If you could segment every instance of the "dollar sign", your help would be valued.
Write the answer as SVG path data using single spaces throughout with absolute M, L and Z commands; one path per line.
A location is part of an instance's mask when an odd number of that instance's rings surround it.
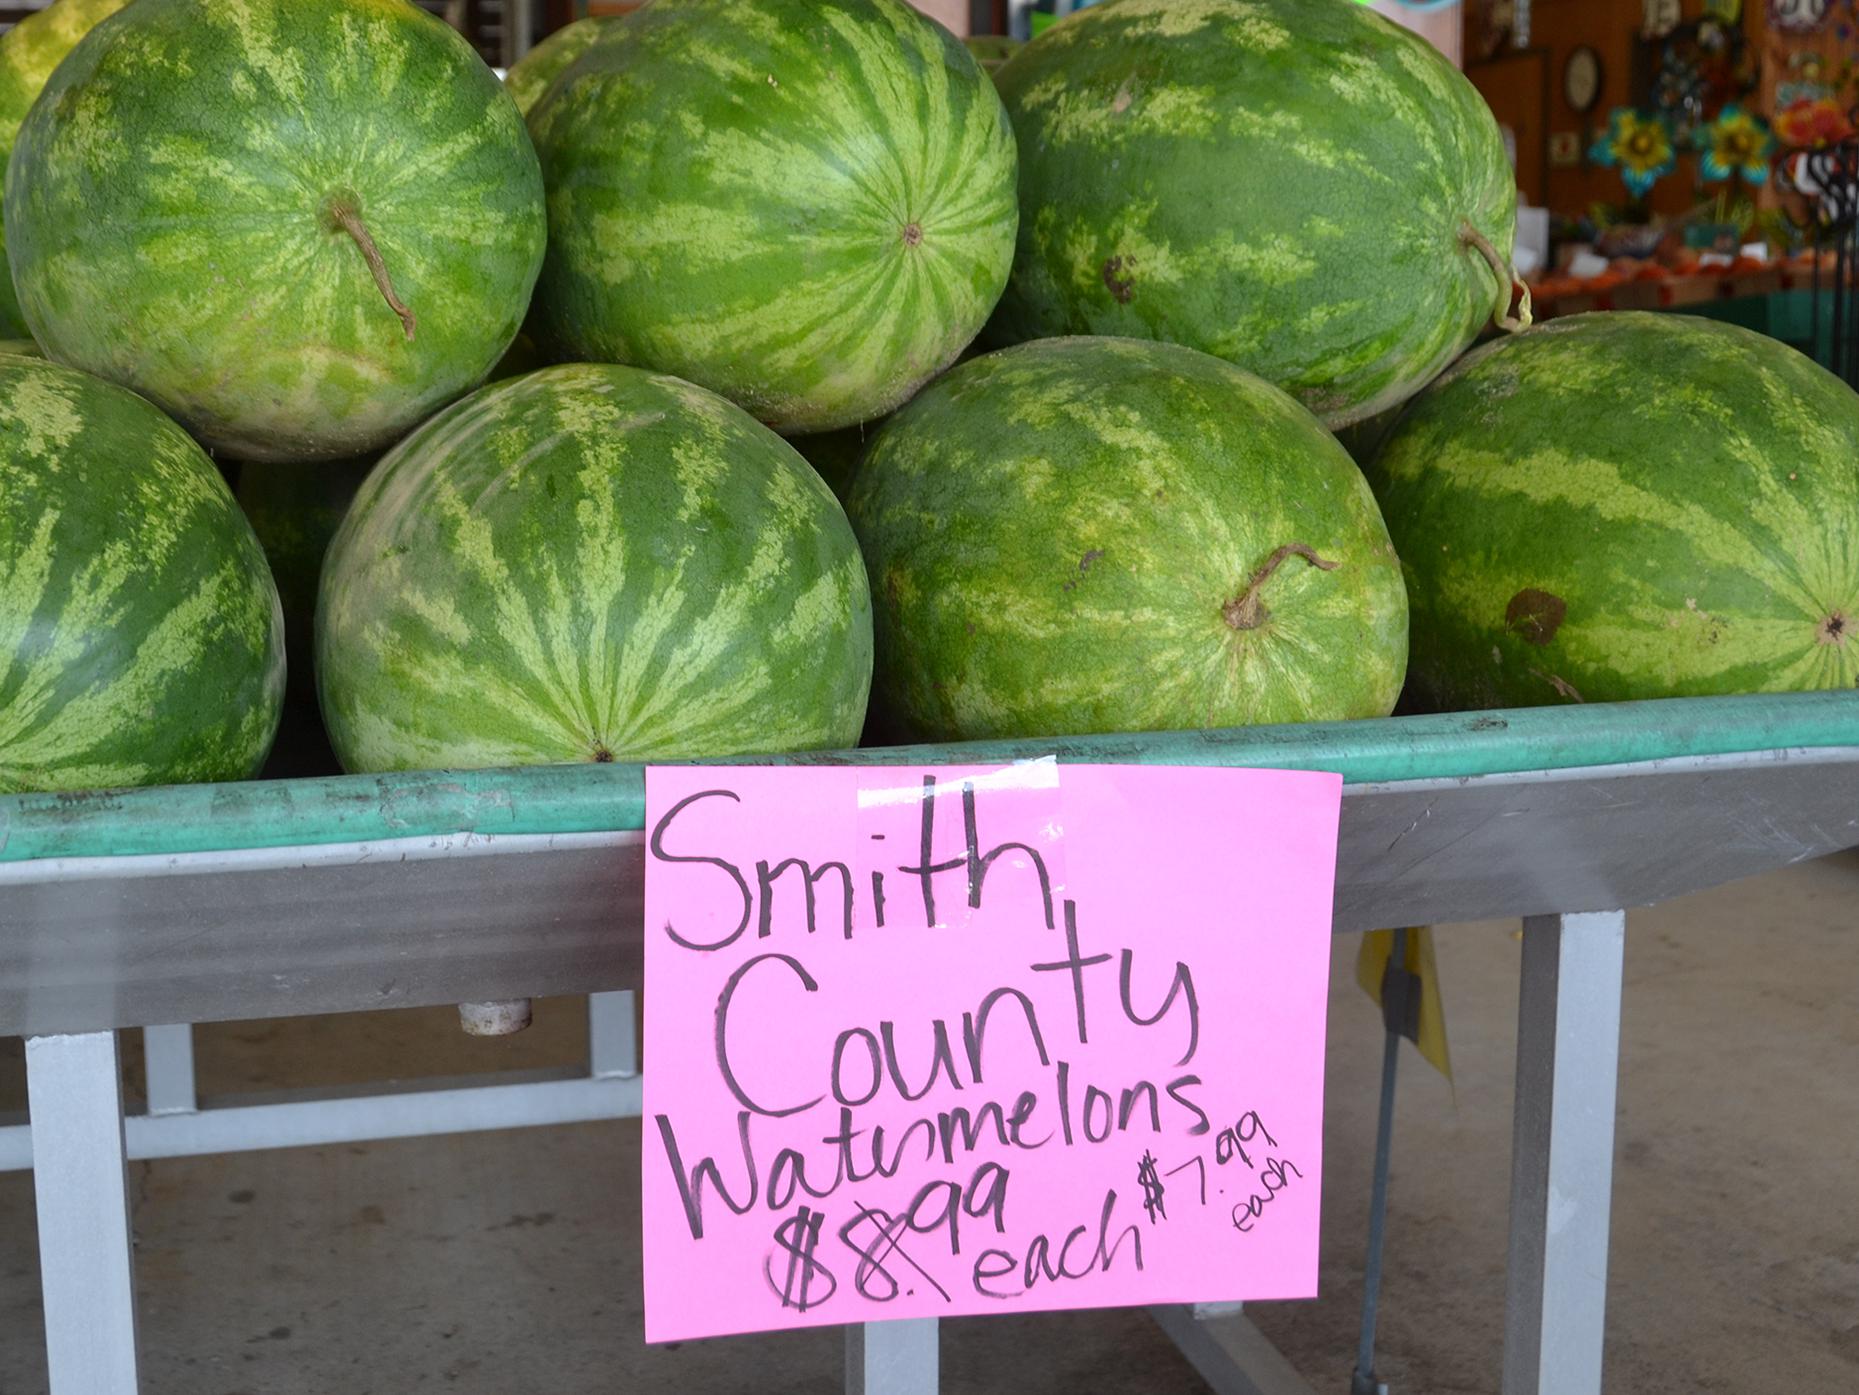
M 824 1219 L 823 1214 L 803 1205 L 793 1216 L 781 1222 L 774 1232 L 775 1245 L 788 1256 L 784 1280 L 778 1284 L 774 1276 L 774 1255 L 764 1260 L 765 1275 L 784 1306 L 803 1312 L 830 1299 L 837 1290 L 837 1281 L 827 1267 L 815 1258 Z M 825 1292 L 815 1295 L 814 1284 L 825 1283 Z
M 1158 1216 L 1166 1220 L 1166 1213 L 1163 1201 L 1165 1189 L 1159 1177 L 1155 1159 L 1146 1150 L 1138 1164 L 1138 1182 L 1143 1194 L 1143 1204 L 1153 1226 Z

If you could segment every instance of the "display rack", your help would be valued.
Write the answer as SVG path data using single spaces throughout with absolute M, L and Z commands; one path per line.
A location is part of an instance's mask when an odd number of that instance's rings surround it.
M 640 1100 L 628 995 L 641 978 L 644 778 L 641 767 L 610 765 L 334 778 L 0 799 L 0 1035 L 26 1035 L 30 1124 L 0 1130 L 0 1160 L 35 1164 L 51 1395 L 131 1395 L 138 1387 L 127 1159 L 636 1114 Z M 1589 1395 L 1600 1387 L 1624 911 L 1859 844 L 1859 691 L 1561 708 L 1207 732 L 868 750 L 787 758 L 792 763 L 983 763 L 1056 754 L 1060 761 L 1327 769 L 1344 775 L 1334 929 L 1524 917 L 1503 1391 L 1508 1395 Z M 573 1079 L 491 1078 L 399 1093 L 197 1102 L 186 1024 L 565 994 L 590 993 L 595 1026 L 588 1068 Z M 1235 1306 L 1158 1312 L 1163 1327 L 1221 1394 L 1282 1395 L 1305 1388 Z M 848 1328 L 846 1389 L 866 1395 L 929 1395 L 938 1388 L 936 1325 L 930 1320 Z M 116 1029 L 149 1031 L 152 1110 L 124 1121 Z

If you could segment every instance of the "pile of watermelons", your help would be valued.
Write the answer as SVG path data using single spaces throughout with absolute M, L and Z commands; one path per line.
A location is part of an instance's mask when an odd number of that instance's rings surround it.
M 241 778 L 261 770 L 286 701 L 317 702 L 334 754 L 348 770 L 655 759 L 845 746 L 861 739 L 1032 736 L 1387 715 L 1398 702 L 1463 707 L 1840 686 L 1859 682 L 1859 395 L 1778 342 L 1692 319 L 1617 313 L 1530 327 L 1508 268 L 1516 193 L 1496 123 L 1471 86 L 1425 43 L 1349 0 L 1105 0 L 1019 49 L 964 45 L 900 0 L 669 0 L 558 34 L 500 82 L 458 35 L 404 0 L 60 0 L 0 39 L 0 153 L 6 156 L 0 362 L 0 791 Z

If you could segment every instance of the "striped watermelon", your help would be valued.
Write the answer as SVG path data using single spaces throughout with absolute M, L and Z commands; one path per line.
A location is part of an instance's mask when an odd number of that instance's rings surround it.
M 552 33 L 510 68 L 505 76 L 505 86 L 525 117 L 540 100 L 554 80 L 574 62 L 599 36 L 604 28 L 618 22 L 618 16 L 581 18 Z
M 870 595 L 856 542 L 833 495 L 787 444 L 721 398 L 677 379 L 618 366 L 565 365 L 486 387 L 433 419 L 385 457 L 363 486 L 325 560 L 317 623 L 317 668 L 326 728 L 348 770 L 662 759 L 842 746 L 858 740 L 871 677 Z
M 1420 699 L 1445 707 L 1472 708 L 1853 686 L 1859 679 L 1859 395 L 1792 349 L 1743 329 L 1697 319 L 1645 313 L 1605 313 L 1562 319 L 1469 356 L 1412 403 L 1372 468 L 1388 524 L 1405 565 L 1413 610 L 1413 686 Z
M 1345 427 L 1337 428 L 1334 434 L 1358 465 L 1366 471 L 1370 469 L 1378 452 L 1400 418 L 1402 407 L 1393 407 Z
M 24 317 L 52 357 L 133 387 L 171 412 L 208 444 L 246 460 L 330 459 L 378 448 L 483 379 L 517 332 L 541 258 L 545 227 L 539 170 L 514 103 L 464 39 L 440 21 L 402 0 L 138 0 L 83 39 L 55 73 L 23 126 L 8 170 L 5 226 Z
M 129 0 L 55 0 L 49 6 L 25 17 L 0 37 L 0 172 L 8 162 L 21 124 L 48 78 L 72 47 L 98 22 L 122 8 Z M 0 339 L 22 338 L 29 333 L 18 303 L 4 249 L 0 245 Z
M 217 470 L 185 432 L 141 398 L 88 375 L 36 359 L 0 356 L 0 792 L 225 780 L 257 773 L 277 727 L 286 670 L 278 600 L 263 554 Z
M 1507 254 L 1514 238 L 1515 184 L 1496 122 L 1473 86 L 1423 40 L 1351 0 L 1107 0 L 1054 25 L 994 74 L 1019 140 L 1021 221 L 1013 276 L 990 332 L 1000 343 L 1074 332 L 1174 340 L 1228 359 L 1285 388 L 1334 429 L 1403 401 L 1445 367 L 1511 299 L 1510 275 L 1495 273 L 1478 241 Z
M 304 464 L 243 463 L 237 473 L 235 495 L 265 553 L 280 596 L 289 669 L 289 695 L 294 700 L 314 700 L 313 623 L 321 567 L 328 545 L 376 458 L 370 456 L 345 460 Z
M 489 383 L 523 375 L 551 365 L 527 332 L 520 332 L 487 378 Z
M 1009 273 L 1016 219 L 1014 142 L 991 84 L 959 41 L 901 0 L 657 0 L 603 33 L 530 115 L 549 195 L 549 250 L 536 298 L 536 321 L 554 357 L 633 363 L 676 374 L 723 394 L 784 434 L 826 431 L 883 415 L 954 359 L 984 323 Z
M 861 463 L 848 506 L 874 582 L 880 706 L 910 734 L 934 740 L 1174 729 L 1387 715 L 1402 685 L 1407 607 L 1398 563 L 1366 482 L 1336 441 L 1289 396 L 1227 363 L 1182 347 L 1130 340 L 1077 338 L 1037 342 L 975 359 L 941 378 L 881 428 Z
M 790 443 L 815 470 L 842 502 L 847 498 L 860 459 L 867 443 L 876 428 L 876 424 L 865 424 L 846 428 L 833 432 L 793 438 Z
M 985 72 L 994 73 L 1023 46 L 1022 41 L 1007 36 L 990 34 L 969 36 L 963 42 Z

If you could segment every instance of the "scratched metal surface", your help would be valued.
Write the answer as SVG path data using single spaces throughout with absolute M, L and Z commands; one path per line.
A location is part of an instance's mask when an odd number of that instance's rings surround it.
M 1721 754 L 1859 746 L 1859 689 L 1571 706 L 1198 731 L 1073 737 L 748 757 L 752 763 L 839 764 L 989 763 L 1053 755 L 1060 761 L 1329 770 L 1356 784 L 1571 769 Z M 458 833 L 559 833 L 637 829 L 643 818 L 644 773 L 640 766 L 580 764 L 511 770 L 437 771 L 0 797 L 0 864 L 40 859 L 292 847 Z
M 639 982 L 643 854 L 639 832 L 454 836 L 228 852 L 38 861 L 0 865 L 0 1035 L 348 1011 L 627 988 Z M 1859 843 L 1859 747 L 1704 757 L 1612 767 L 1347 786 L 1339 847 L 1336 930 L 1646 905 Z

